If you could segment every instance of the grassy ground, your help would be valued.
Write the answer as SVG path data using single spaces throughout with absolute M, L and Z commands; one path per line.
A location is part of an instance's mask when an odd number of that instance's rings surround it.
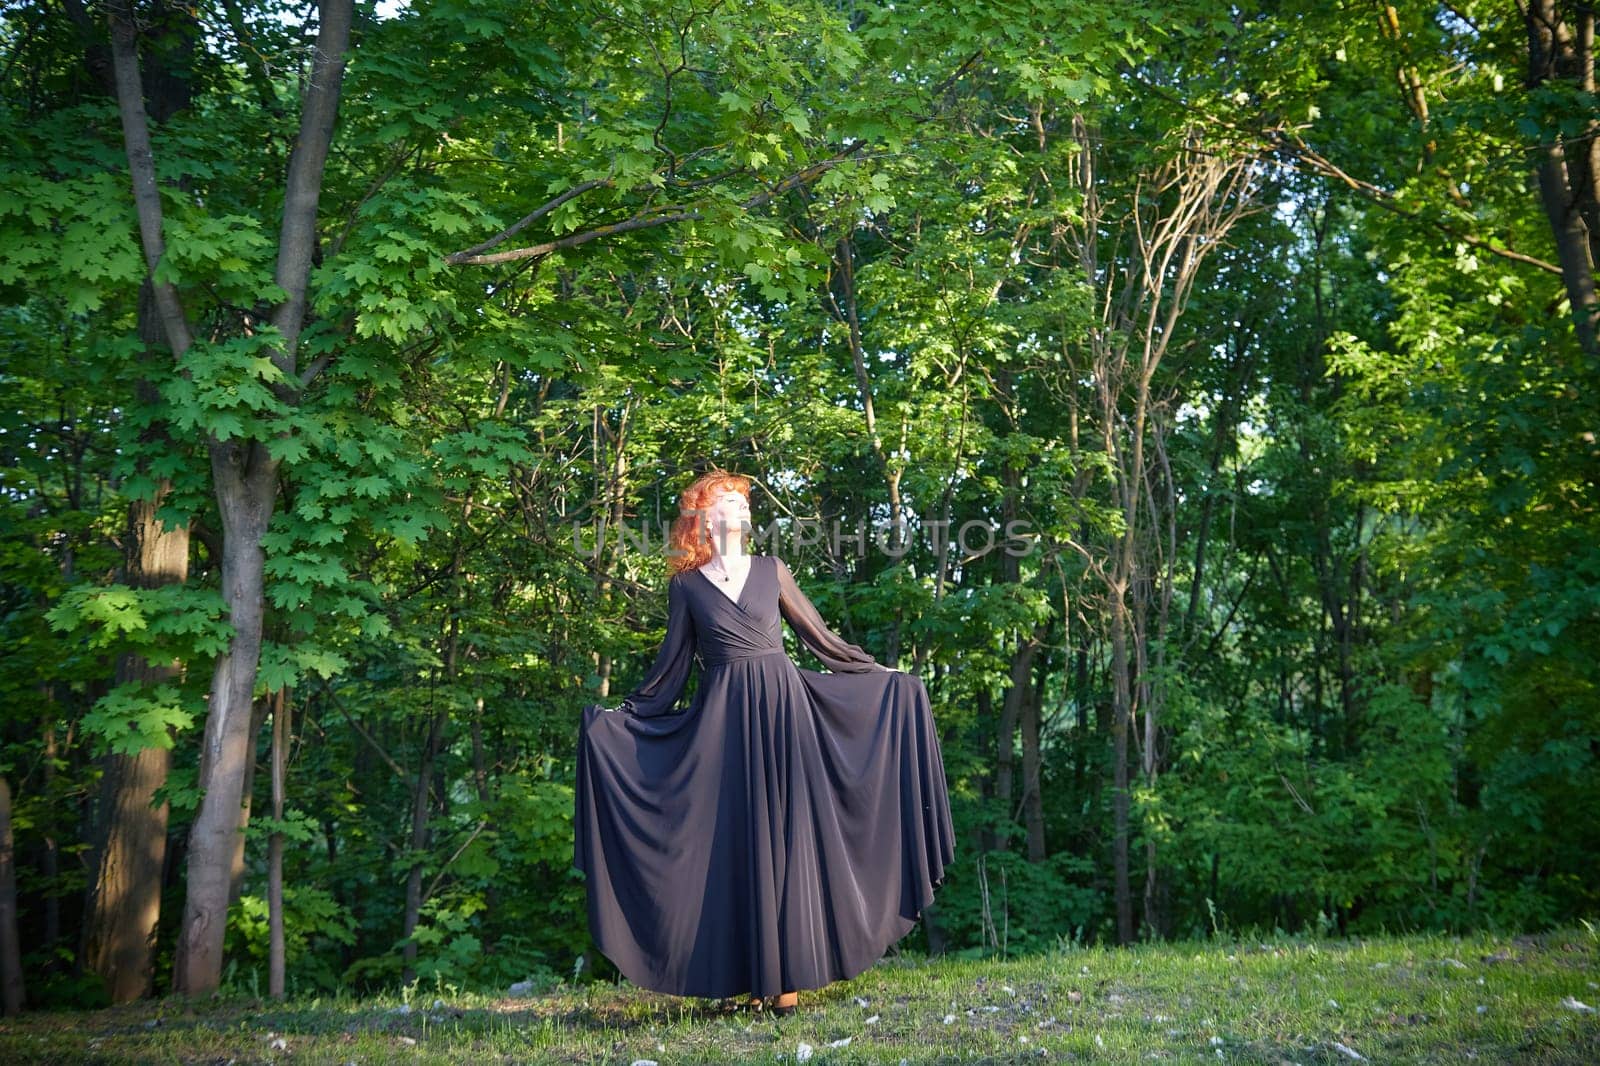
M 1141 946 L 1131 949 L 1073 949 L 1027 959 L 929 962 L 891 955 L 851 981 L 800 993 L 800 1013 L 788 1018 L 715 1014 L 712 1001 L 662 995 L 624 985 L 563 986 L 538 995 L 400 999 L 220 1000 L 195 1008 L 175 999 L 95 1012 L 30 1014 L 0 1022 L 0 1063 L 369 1064 L 654 1063 L 749 1062 L 797 1064 L 1007 1062 L 1204 1063 L 1600 1063 L 1600 931 L 1587 925 L 1537 937 L 1414 937 L 1322 942 L 1291 940 Z

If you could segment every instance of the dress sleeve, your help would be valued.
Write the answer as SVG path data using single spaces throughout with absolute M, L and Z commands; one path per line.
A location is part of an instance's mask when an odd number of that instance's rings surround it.
M 679 574 L 668 582 L 668 615 L 666 635 L 654 661 L 643 681 L 622 701 L 619 709 L 640 717 L 658 716 L 672 712 L 686 683 L 696 650 L 694 622 Z
M 779 604 L 781 613 L 799 638 L 831 671 L 842 673 L 862 673 L 890 670 L 877 662 L 859 646 L 847 642 L 829 629 L 813 605 L 796 584 L 790 570 L 781 558 L 774 557 L 779 585 Z

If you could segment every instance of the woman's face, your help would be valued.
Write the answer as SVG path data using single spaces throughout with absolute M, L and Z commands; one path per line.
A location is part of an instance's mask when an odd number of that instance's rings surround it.
M 736 490 L 729 489 L 717 495 L 708 506 L 706 512 L 708 531 L 714 547 L 720 548 L 724 545 L 731 545 L 737 540 L 742 541 L 747 536 L 746 529 L 750 520 L 750 509 L 748 501 L 744 494 Z

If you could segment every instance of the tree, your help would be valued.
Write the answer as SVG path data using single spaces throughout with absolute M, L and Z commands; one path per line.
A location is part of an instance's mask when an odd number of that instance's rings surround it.
M 184 915 L 174 970 L 174 988 L 193 996 L 214 991 L 221 978 L 223 945 L 247 760 L 253 759 L 250 729 L 263 628 L 264 557 L 262 547 L 277 493 L 279 463 L 267 439 L 212 432 L 206 440 L 222 528 L 222 588 L 234 637 L 216 664 L 205 725 L 200 777 L 201 804 L 190 833 Z M 319 368 L 301 369 L 296 355 L 307 312 L 307 285 L 315 248 L 318 201 L 337 114 L 352 18 L 352 0 L 328 0 L 320 4 L 316 45 L 301 110 L 300 127 L 286 175 L 274 281 L 280 293 L 261 327 L 271 329 L 262 347 L 273 369 L 266 379 L 279 404 L 291 405 Z M 163 270 L 163 209 L 142 86 L 135 11 L 126 0 L 114 0 L 107 9 L 116 92 L 145 261 L 166 344 L 180 364 L 196 344 L 194 329 L 170 274 Z

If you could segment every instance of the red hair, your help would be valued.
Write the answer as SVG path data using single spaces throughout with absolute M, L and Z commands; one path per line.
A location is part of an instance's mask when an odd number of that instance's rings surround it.
M 711 539 L 706 527 L 705 514 L 722 493 L 731 490 L 740 492 L 749 503 L 750 478 L 718 468 L 714 468 L 698 478 L 679 495 L 679 515 L 672 524 L 668 538 L 669 570 L 674 574 L 698 567 L 709 561 L 713 553 Z

